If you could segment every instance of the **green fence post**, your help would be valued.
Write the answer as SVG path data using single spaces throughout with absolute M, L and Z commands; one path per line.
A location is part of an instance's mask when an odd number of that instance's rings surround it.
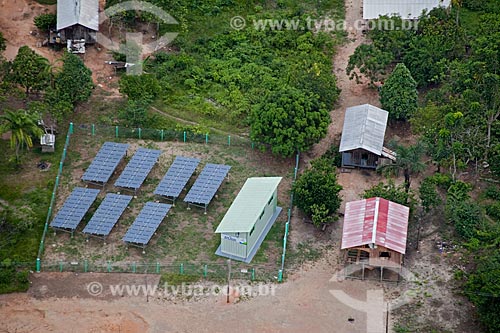
M 111 272 L 111 265 L 110 261 L 107 261 L 107 272 Z
M 64 262 L 60 261 L 59 266 L 59 271 L 62 272 L 63 270 L 63 263 Z
M 73 124 L 74 123 L 70 122 L 69 129 L 69 133 L 72 134 L 73 134 Z
M 251 142 L 251 148 L 254 149 L 254 142 Z
M 207 134 L 206 132 L 205 139 L 205 143 L 208 144 L 209 136 L 208 132 Z
M 252 268 L 251 275 L 251 280 L 254 281 L 255 279 L 255 270 L 256 269 Z
M 40 258 L 37 258 L 36 261 L 36 272 L 39 273 L 41 269 L 41 262 Z
M 141 128 L 138 128 L 138 137 L 140 140 L 142 135 L 141 134 Z
M 91 126 L 91 131 L 93 137 L 95 134 L 95 126 L 93 123 Z
M 160 132 L 161 141 L 165 140 L 164 139 L 164 132 L 163 128 Z
M 115 126 L 115 137 L 118 138 L 119 136 L 119 126 Z
M 60 160 L 59 167 L 59 173 L 63 172 L 62 171 L 63 166 L 63 162 L 61 161 Z
M 160 264 L 158 261 L 156 264 L 156 273 L 159 274 L 160 272 Z
M 133 273 L 136 273 L 136 264 L 134 261 L 132 264 L 132 269 Z
M 184 131 L 183 134 L 183 142 L 186 142 L 186 131 Z
M 204 270 L 203 273 L 205 279 L 207 276 L 207 266 L 205 263 L 204 268 Z
M 282 282 L 283 274 L 282 270 L 280 269 L 278 273 L 278 282 Z
M 231 137 L 232 136 L 228 135 L 228 145 L 231 145 Z
M 84 272 L 87 273 L 88 271 L 88 260 L 84 260 Z
M 182 262 L 180 265 L 180 274 L 184 274 L 184 266 Z

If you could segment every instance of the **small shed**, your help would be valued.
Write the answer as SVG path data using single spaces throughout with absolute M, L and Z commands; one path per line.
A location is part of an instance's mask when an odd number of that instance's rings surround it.
M 77 46 L 79 43 L 92 44 L 96 43 L 96 35 L 99 28 L 99 5 L 98 0 L 57 0 L 57 34 L 50 34 L 50 43 L 68 44 L 68 48 L 74 47 L 75 43 Z M 72 49 L 69 50 L 71 53 Z
M 360 265 L 363 279 L 365 269 L 369 269 L 380 268 L 380 278 L 383 279 L 383 271 L 384 267 L 396 268 L 400 271 L 406 249 L 407 235 L 409 216 L 409 208 L 407 207 L 379 197 L 365 199 L 346 203 L 342 236 L 341 249 L 345 251 L 346 265 Z
M 428 12 L 437 7 L 450 7 L 450 0 L 363 0 L 363 19 L 376 19 L 380 16 L 388 15 L 387 16 L 397 15 L 404 19 L 418 19 L 424 10 Z
M 267 234 L 283 208 L 277 206 L 277 189 L 282 177 L 254 177 L 247 180 L 225 215 L 215 232 L 221 234 L 221 243 L 216 252 L 217 255 L 249 263 L 253 258 Z
M 384 158 L 394 159 L 394 156 L 388 153 L 388 150 L 383 147 L 384 140 L 388 117 L 388 112 L 384 110 L 369 104 L 356 106 L 347 108 L 346 110 L 340 146 L 339 151 L 342 155 L 342 167 L 356 167 L 376 169 L 380 164 L 379 159 Z

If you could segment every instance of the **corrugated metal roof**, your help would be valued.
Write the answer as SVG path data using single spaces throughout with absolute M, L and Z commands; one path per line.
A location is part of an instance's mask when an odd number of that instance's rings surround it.
M 450 7 L 450 0 L 363 0 L 363 19 L 375 19 L 382 15 L 386 15 L 390 16 L 394 14 L 401 16 L 404 19 L 417 19 L 422 14 L 423 10 L 427 10 L 427 12 L 434 8 L 439 6 L 446 7 Z
M 382 151 L 385 133 L 388 117 L 388 112 L 372 105 L 367 104 L 347 108 L 346 110 L 342 134 L 339 151 L 342 152 L 360 148 L 364 149 L 378 155 L 381 155 Z
M 79 24 L 93 30 L 97 31 L 99 24 L 99 9 L 98 0 L 57 0 L 57 30 L 60 30 L 76 24 Z
M 341 249 L 345 249 L 370 244 L 382 246 L 400 253 L 405 254 L 406 247 L 409 212 L 409 208 L 405 206 L 389 201 L 385 199 L 376 197 L 346 203 Z
M 275 191 L 280 182 L 283 177 L 255 177 L 248 178 L 219 225 L 216 230 L 216 233 L 231 232 L 249 232 L 252 228 Z

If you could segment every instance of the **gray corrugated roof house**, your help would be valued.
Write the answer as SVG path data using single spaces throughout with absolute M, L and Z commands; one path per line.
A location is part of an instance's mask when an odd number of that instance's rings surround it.
M 57 0 L 57 30 L 61 30 L 74 25 L 80 25 L 92 30 L 98 31 L 99 22 L 98 9 L 98 0 Z
M 74 53 L 85 53 L 85 44 L 92 44 L 96 43 L 97 33 L 99 26 L 99 5 L 98 0 L 57 0 L 57 32 L 51 31 L 49 38 L 49 43 L 56 44 L 67 44 L 68 51 Z
M 356 106 L 347 108 L 346 110 L 339 152 L 342 152 L 342 166 L 355 166 L 371 168 L 376 168 L 378 159 L 383 153 L 384 148 L 383 146 L 388 117 L 388 112 L 384 110 L 369 104 Z

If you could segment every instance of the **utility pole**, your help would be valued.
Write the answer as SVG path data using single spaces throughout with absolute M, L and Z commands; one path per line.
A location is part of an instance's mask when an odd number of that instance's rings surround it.
M 230 290 L 230 286 L 231 268 L 231 259 L 228 259 L 227 261 L 228 265 L 228 269 L 227 286 L 227 298 L 226 300 L 228 304 L 230 302 L 229 298 Z

